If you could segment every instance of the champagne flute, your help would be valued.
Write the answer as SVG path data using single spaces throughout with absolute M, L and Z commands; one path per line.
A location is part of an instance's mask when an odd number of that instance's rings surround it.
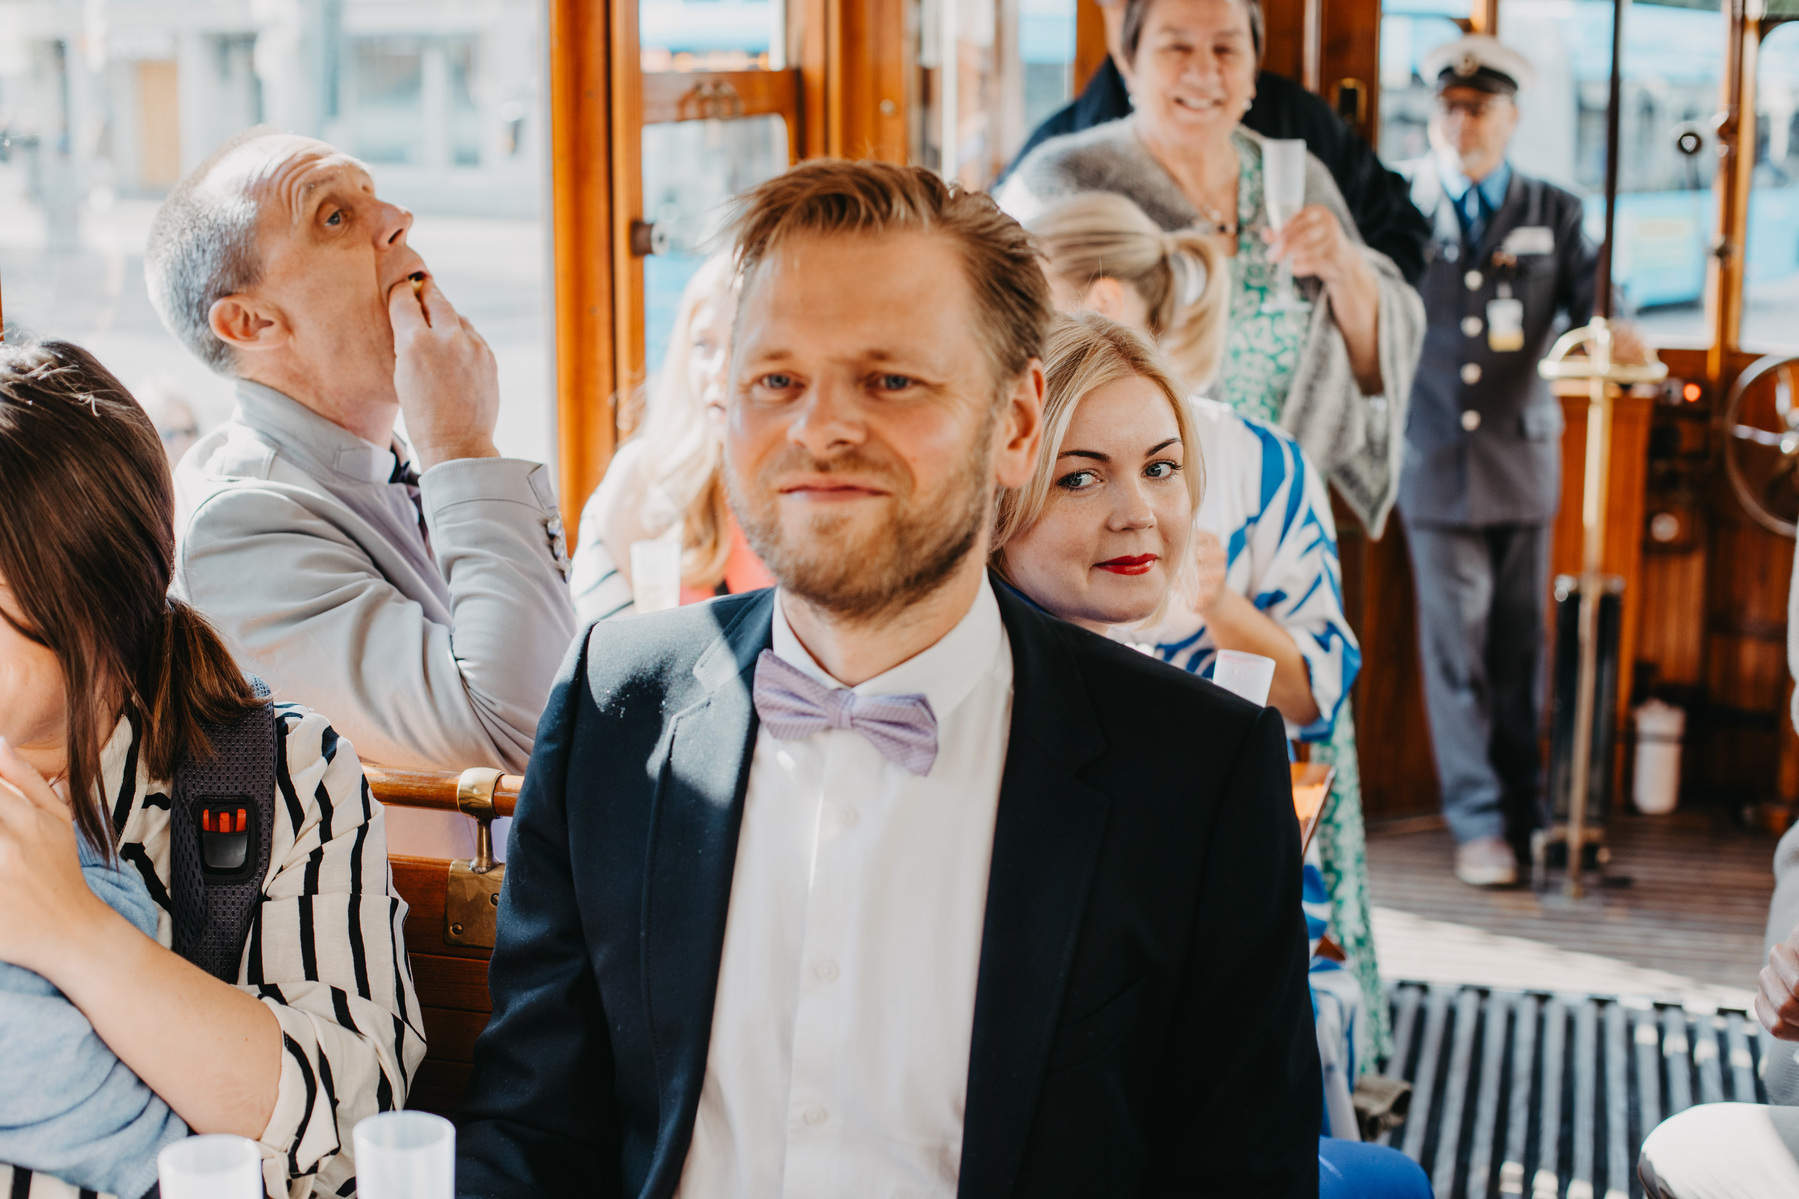
M 1305 141 L 1296 139 L 1264 139 L 1262 156 L 1264 201 L 1269 226 L 1277 233 L 1304 207 L 1307 152 Z M 1289 263 L 1282 261 L 1278 266 L 1276 283 L 1265 300 L 1262 311 L 1274 312 L 1307 310 L 1311 305 L 1298 295 Z
M 363 1199 L 454 1199 L 455 1153 L 455 1126 L 443 1117 L 419 1111 L 392 1111 L 368 1117 L 357 1123 L 353 1132 L 358 1194 Z
M 164 1199 L 265 1199 L 260 1149 L 244 1137 L 222 1134 L 187 1137 L 169 1144 L 159 1152 L 157 1161 L 160 1192 Z

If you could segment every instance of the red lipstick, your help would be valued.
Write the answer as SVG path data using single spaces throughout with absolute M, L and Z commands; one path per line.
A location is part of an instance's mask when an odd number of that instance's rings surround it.
M 1121 557 L 1096 564 L 1097 568 L 1121 575 L 1135 576 L 1147 573 L 1158 559 L 1158 554 L 1144 554 L 1139 556 Z

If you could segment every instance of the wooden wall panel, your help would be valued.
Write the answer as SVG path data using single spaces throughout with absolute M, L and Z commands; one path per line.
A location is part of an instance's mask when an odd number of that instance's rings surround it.
M 1354 691 L 1365 817 L 1376 821 L 1437 812 L 1439 793 L 1422 690 L 1413 581 L 1402 522 L 1394 518 L 1382 540 L 1375 542 L 1339 507 L 1346 609 L 1362 645 L 1364 668 Z M 1632 662 L 1643 599 L 1640 583 L 1645 480 L 1652 402 L 1625 397 L 1615 409 L 1605 568 L 1627 578 L 1622 661 Z M 1552 554 L 1552 571 L 1579 571 L 1579 519 L 1585 445 L 1585 402 L 1567 401 L 1562 499 Z
M 1105 35 L 1104 20 L 1098 3 L 1076 1 L 1076 39 L 1073 78 L 1074 91 L 1077 95 L 1087 84 L 1108 53 Z
M 904 163 L 909 153 L 908 118 L 913 59 L 912 46 L 906 35 L 905 0 L 830 0 L 828 28 L 835 68 L 827 71 L 827 153 L 838 156 Z
M 550 92 L 555 289 L 557 412 L 559 487 L 564 523 L 572 547 L 582 504 L 597 485 L 614 448 L 615 434 L 610 397 L 615 387 L 613 261 L 611 213 L 610 30 L 606 7 L 581 0 L 550 0 Z
M 1438 812 L 1439 794 L 1423 696 L 1416 628 L 1416 604 L 1403 524 L 1395 515 L 1379 541 L 1370 540 L 1361 524 L 1337 502 L 1346 614 L 1361 643 L 1364 664 L 1353 697 L 1365 819 L 1380 820 Z

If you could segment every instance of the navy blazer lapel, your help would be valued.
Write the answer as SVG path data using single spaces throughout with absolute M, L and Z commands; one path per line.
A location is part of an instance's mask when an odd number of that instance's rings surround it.
M 693 668 L 701 697 L 670 718 L 668 750 L 659 774 L 645 877 L 641 943 L 642 971 L 662 1108 L 656 1156 L 657 1172 L 673 1169 L 673 1178 L 651 1179 L 645 1193 L 673 1193 L 691 1133 L 704 1073 L 743 802 L 757 730 L 751 687 L 756 656 L 771 642 L 773 591 L 746 606 L 701 655 Z
M 1109 809 L 1107 796 L 1078 779 L 1077 770 L 1100 755 L 1106 746 L 1074 660 L 1063 641 L 1070 631 L 995 585 L 1014 660 L 1013 704 L 1008 749 L 1000 790 L 975 1004 L 959 1185 L 960 1196 L 995 1196 L 1009 1193 L 1021 1161 L 1055 1033 Z

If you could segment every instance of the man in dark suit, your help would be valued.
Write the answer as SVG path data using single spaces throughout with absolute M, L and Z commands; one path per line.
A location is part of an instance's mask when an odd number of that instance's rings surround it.
M 1297 83 L 1268 70 L 1258 70 L 1252 102 L 1241 124 L 1265 137 L 1302 140 L 1330 172 L 1365 242 L 1391 259 L 1408 282 L 1416 286 L 1423 271 L 1430 226 L 1409 200 L 1406 181 L 1383 166 L 1373 149 L 1336 114 L 1326 102 Z M 994 187 L 1042 141 L 1130 115 L 1133 106 L 1127 81 L 1120 69 L 1118 47 L 1127 0 L 1091 0 L 1102 9 L 1109 50 L 1078 97 L 1045 119 L 1032 133 Z M 1261 0 L 1244 0 L 1249 10 L 1258 60 L 1264 43 Z
M 779 588 L 592 628 L 572 654 L 547 708 L 514 827 L 490 978 L 494 1015 L 478 1044 L 459 1135 L 459 1190 L 464 1196 L 1316 1195 L 1321 1083 L 1307 987 L 1299 850 L 1279 715 L 1035 610 L 991 584 L 985 566 L 997 488 L 1026 483 L 1039 454 L 1048 291 L 1027 235 L 982 195 L 950 192 L 929 171 L 871 163 L 815 162 L 761 186 L 744 200 L 735 229 L 743 277 L 726 432 L 727 476 L 735 512 Z

